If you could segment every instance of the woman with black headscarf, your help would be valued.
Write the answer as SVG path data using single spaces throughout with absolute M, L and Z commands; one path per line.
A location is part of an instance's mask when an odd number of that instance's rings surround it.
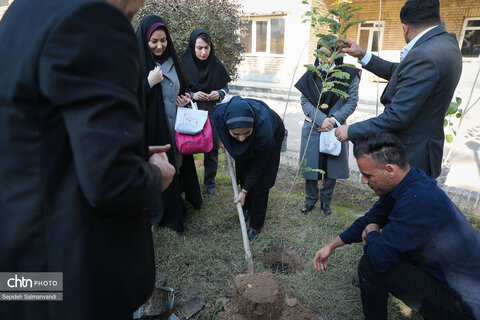
M 268 202 L 269 190 L 275 182 L 279 165 L 281 147 L 285 132 L 285 128 L 281 118 L 262 101 L 251 99 L 246 99 L 236 96 L 228 102 L 218 105 L 214 111 L 214 117 L 219 137 L 225 147 L 235 160 L 236 174 L 242 188 L 234 202 L 242 204 L 246 218 L 250 217 L 250 223 L 248 231 L 249 240 L 253 240 L 263 226 Z
M 190 89 L 192 98 L 197 104 L 200 109 L 208 111 L 210 123 L 211 123 L 213 136 L 213 147 L 211 151 L 204 154 L 204 178 L 205 196 L 210 197 L 214 195 L 215 180 L 218 164 L 218 136 L 215 129 L 215 124 L 213 118 L 213 111 L 215 106 L 218 102 L 222 101 L 228 91 L 228 83 L 231 79 L 221 61 L 216 57 L 213 43 L 210 35 L 205 29 L 197 29 L 191 33 L 188 46 L 181 59 L 183 65 L 191 85 Z
M 199 209 L 202 204 L 202 199 L 194 162 L 193 156 L 183 156 L 178 153 L 175 141 L 174 128 L 178 106 L 185 106 L 190 103 L 190 96 L 188 92 L 189 85 L 171 39 L 168 29 L 160 17 L 153 15 L 143 18 L 137 30 L 137 35 L 141 51 L 142 65 L 144 77 L 143 85 L 145 94 L 147 109 L 147 145 L 160 145 L 169 144 L 173 146 L 167 151 L 168 161 L 176 167 L 177 173 L 172 183 L 163 193 L 164 203 L 155 207 L 155 215 L 152 219 L 152 223 L 168 227 L 179 232 L 183 232 L 183 222 L 186 212 L 181 196 L 181 192 L 185 192 L 185 196 L 195 209 Z
M 319 199 L 318 180 L 324 179 L 320 192 L 321 209 L 326 216 L 331 214 L 330 204 L 337 179 L 347 179 L 350 173 L 348 163 L 348 142 L 342 142 L 340 155 L 335 156 L 319 152 L 320 133 L 331 130 L 335 125 L 335 119 L 341 124 L 345 124 L 346 120 L 355 110 L 358 100 L 359 70 L 355 68 L 340 67 L 343 63 L 343 58 L 337 58 L 331 68 L 336 68 L 349 74 L 351 78 L 339 80 L 349 84 L 349 86 L 335 84 L 334 88 L 346 92 L 348 96 L 347 100 L 332 92 L 323 93 L 320 100 L 320 93 L 323 87 L 322 81 L 315 72 L 307 71 L 294 86 L 302 93 L 301 103 L 305 118 L 302 130 L 300 153 L 300 161 L 305 152 L 305 166 L 314 169 L 320 169 L 324 171 L 324 175 L 314 171 L 308 171 L 301 173 L 305 181 L 306 195 L 305 204 L 301 211 L 305 214 L 313 210 L 315 204 Z M 317 47 L 323 50 L 330 56 L 330 49 Z M 314 126 L 307 148 L 307 142 L 312 126 Z M 319 59 L 315 58 L 315 66 L 319 65 Z M 328 81 L 338 80 L 331 77 Z M 330 42 L 325 37 L 324 42 Z M 322 71 L 324 77 L 327 71 Z

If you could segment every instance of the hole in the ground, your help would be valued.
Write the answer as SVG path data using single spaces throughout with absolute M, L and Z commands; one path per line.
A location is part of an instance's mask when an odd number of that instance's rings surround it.
M 293 248 L 287 246 L 281 245 L 274 245 L 265 251 L 262 260 L 264 267 L 273 271 L 288 275 L 295 272 L 300 269 L 301 263 L 301 258 Z

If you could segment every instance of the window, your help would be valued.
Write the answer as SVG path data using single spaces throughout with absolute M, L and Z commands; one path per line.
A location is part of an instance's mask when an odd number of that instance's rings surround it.
M 267 21 L 257 21 L 255 22 L 256 26 L 256 52 L 266 52 L 267 48 Z
M 241 42 L 244 45 L 245 51 L 249 53 L 252 52 L 252 21 L 248 21 L 247 26 L 246 24 L 246 29 L 245 33 L 242 33 Z
M 271 19 L 271 32 L 270 49 L 270 53 L 275 54 L 283 54 L 284 52 L 284 37 L 285 23 L 285 19 L 281 18 L 282 19 Z
M 371 21 L 363 23 L 359 27 L 359 31 L 357 37 L 357 43 L 363 48 L 370 51 L 374 52 L 378 52 L 382 48 L 384 29 L 384 23 L 377 21 Z
M 285 19 L 282 17 L 277 17 L 273 18 L 261 18 L 249 20 L 246 27 L 246 31 L 241 40 L 246 53 L 280 54 L 284 54 Z
M 466 18 L 462 30 L 461 38 L 460 38 L 462 57 L 480 57 L 480 18 Z

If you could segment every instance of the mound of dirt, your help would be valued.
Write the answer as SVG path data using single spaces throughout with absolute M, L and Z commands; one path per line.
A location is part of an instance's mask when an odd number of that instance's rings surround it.
M 218 313 L 217 320 L 318 320 L 306 306 L 293 299 L 286 298 L 281 290 L 277 281 L 271 272 L 262 272 L 257 274 L 240 277 L 236 277 L 235 281 L 236 289 L 236 296 L 228 303 L 224 306 L 224 312 Z

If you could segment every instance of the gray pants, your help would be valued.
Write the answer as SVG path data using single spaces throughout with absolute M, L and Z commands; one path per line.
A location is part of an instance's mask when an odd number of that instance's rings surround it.
M 313 180 L 307 179 L 305 180 L 306 200 L 306 205 L 311 206 L 315 205 L 319 197 L 318 180 Z M 324 176 L 321 189 L 320 190 L 320 201 L 323 203 L 330 203 L 333 195 L 334 188 L 336 183 L 336 179 L 328 178 Z

